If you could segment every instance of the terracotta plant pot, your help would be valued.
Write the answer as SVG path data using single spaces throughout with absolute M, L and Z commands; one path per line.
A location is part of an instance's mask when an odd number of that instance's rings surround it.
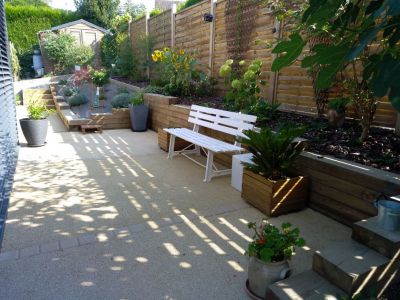
M 335 128 L 341 128 L 343 125 L 345 121 L 345 112 L 337 112 L 337 111 L 333 109 L 329 109 L 327 114 L 329 126 Z
M 294 177 L 282 180 L 275 181 L 269 180 L 262 176 L 245 169 L 243 175 L 242 198 L 268 216 L 275 216 L 301 210 L 306 206 L 308 195 L 308 190 L 309 182 L 307 177 L 301 176 Z
M 255 257 L 250 257 L 248 267 L 248 289 L 251 294 L 261 299 L 266 299 L 267 290 L 270 285 L 278 281 L 283 280 L 287 278 L 291 275 L 291 271 L 287 260 L 279 262 L 266 263 Z

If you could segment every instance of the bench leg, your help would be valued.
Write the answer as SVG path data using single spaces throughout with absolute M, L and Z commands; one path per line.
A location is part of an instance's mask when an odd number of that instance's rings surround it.
M 195 151 L 197 156 L 201 156 L 201 148 L 199 146 L 195 145 Z
M 206 166 L 205 177 L 204 182 L 210 182 L 212 177 L 213 167 L 213 162 L 214 152 L 208 150 L 207 161 Z
M 168 158 L 171 159 L 172 159 L 174 154 L 175 148 L 175 136 L 171 134 L 170 137 L 169 147 Z

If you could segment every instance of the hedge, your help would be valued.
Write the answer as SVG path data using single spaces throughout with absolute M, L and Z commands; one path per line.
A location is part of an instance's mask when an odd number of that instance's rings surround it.
M 76 20 L 79 18 L 75 13 L 67 11 L 45 7 L 25 6 L 14 6 L 6 3 L 6 11 L 7 27 L 9 38 L 14 44 L 19 54 L 31 51 L 33 46 L 38 44 L 38 38 L 37 33 L 40 31 L 49 29 L 52 27 Z

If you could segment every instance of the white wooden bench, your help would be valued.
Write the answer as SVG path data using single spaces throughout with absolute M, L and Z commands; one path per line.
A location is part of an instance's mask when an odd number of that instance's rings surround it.
M 243 130 L 253 130 L 257 117 L 250 115 L 209 108 L 192 104 L 188 121 L 194 125 L 192 130 L 185 128 L 165 128 L 164 130 L 170 134 L 170 138 L 168 158 L 172 159 L 174 155 L 181 154 L 198 164 L 206 168 L 204 181 L 209 182 L 213 177 L 227 175 L 231 174 L 231 169 L 219 170 L 214 163 L 213 159 L 215 153 L 240 153 L 243 149 L 238 141 L 232 144 L 210 137 L 199 132 L 200 127 L 204 127 L 234 136 L 244 136 Z M 179 151 L 174 150 L 176 136 L 191 143 L 188 147 Z M 200 155 L 202 149 L 207 156 L 207 160 L 206 165 L 200 164 L 202 163 L 187 155 L 192 154 Z

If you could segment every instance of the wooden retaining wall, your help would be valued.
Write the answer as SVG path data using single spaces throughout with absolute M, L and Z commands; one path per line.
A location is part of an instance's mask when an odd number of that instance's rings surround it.
M 147 33 L 155 39 L 155 50 L 172 45 L 176 48 L 195 53 L 201 69 L 217 79 L 220 66 L 229 58 L 228 45 L 227 34 L 227 12 L 228 0 L 222 0 L 214 1 L 206 0 L 174 14 L 171 9 L 148 20 L 144 17 L 131 23 L 131 39 L 135 54 L 139 49 L 139 39 Z M 285 110 L 314 115 L 316 114 L 316 108 L 311 80 L 306 71 L 297 63 L 284 69 L 278 73 L 271 72 L 271 66 L 274 56 L 271 52 L 271 47 L 266 47 L 265 42 L 274 43 L 279 36 L 280 24 L 260 1 L 257 8 L 252 28 L 248 34 L 250 35 L 247 49 L 243 55 L 244 59 L 248 62 L 254 59 L 259 59 L 263 61 L 263 67 L 262 78 L 268 82 L 267 86 L 263 88 L 262 94 L 267 99 L 281 104 L 281 109 Z M 395 128 L 396 122 L 400 123 L 400 116 L 385 97 L 379 102 L 374 123 L 378 125 Z M 216 89 L 219 95 L 223 95 L 227 88 L 222 78 L 219 78 Z M 213 24 L 203 21 L 203 14 L 214 11 L 214 19 Z M 284 25 L 282 31 L 283 36 L 290 34 L 290 27 Z M 154 67 L 150 71 L 151 79 L 158 75 Z M 397 128 L 400 132 L 400 124 Z M 352 115 L 351 110 L 348 115 Z
M 400 175 L 372 168 L 348 161 L 342 160 L 327 156 L 322 157 L 305 151 L 297 161 L 296 169 L 299 174 L 309 176 L 311 184 L 308 206 L 350 227 L 355 222 L 376 215 L 377 213 L 372 201 L 382 193 L 391 196 L 400 194 Z M 156 132 L 166 127 L 193 127 L 187 121 L 189 113 L 189 106 L 175 105 L 175 98 L 146 93 L 145 98 L 150 107 L 150 128 Z M 202 132 L 213 137 L 231 142 L 234 138 L 223 133 L 203 128 Z M 231 166 L 231 155 L 218 155 L 216 161 L 227 166 Z M 163 136 L 159 140 L 165 144 L 167 137 Z M 163 149 L 168 148 L 163 143 Z
M 103 126 L 103 129 L 127 129 L 131 128 L 130 116 L 128 108 L 124 108 L 116 109 L 112 108 L 112 113 L 97 113 L 91 114 L 90 120 L 91 119 L 90 125 L 91 124 L 98 124 Z

